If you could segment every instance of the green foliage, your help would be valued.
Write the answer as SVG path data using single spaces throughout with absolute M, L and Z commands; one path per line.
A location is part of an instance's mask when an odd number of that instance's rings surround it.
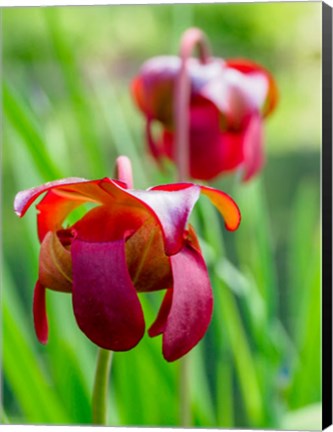
M 242 225 L 236 233 L 227 233 L 214 208 L 203 197 L 191 220 L 199 234 L 214 290 L 215 307 L 212 324 L 205 338 L 190 354 L 190 394 L 193 425 L 201 427 L 229 427 L 298 428 L 320 428 L 320 287 L 319 160 L 320 133 L 319 102 L 320 47 L 319 32 L 307 32 L 309 18 L 320 19 L 320 4 L 286 4 L 125 6 L 84 8 L 12 9 L 3 11 L 4 68 L 3 237 L 3 293 L 2 297 L 4 390 L 1 423 L 87 424 L 91 422 L 90 403 L 97 350 L 76 327 L 70 295 L 47 292 L 47 304 L 50 326 L 50 340 L 47 346 L 40 346 L 34 336 L 31 310 L 32 294 L 38 266 L 38 247 L 34 211 L 30 210 L 23 220 L 17 219 L 11 207 L 16 191 L 64 176 L 99 178 L 113 174 L 115 156 L 123 153 L 132 159 L 136 188 L 172 181 L 174 170 L 169 166 L 161 173 L 144 150 L 143 123 L 131 100 L 129 89 L 130 80 L 147 57 L 164 53 L 175 53 L 180 33 L 190 25 L 200 26 L 210 38 L 215 55 L 249 57 L 268 66 L 278 78 L 281 95 L 280 107 L 267 126 L 267 163 L 264 175 L 247 184 L 240 184 L 238 177 L 218 179 L 215 185 L 234 196 L 242 211 Z M 179 363 L 169 364 L 161 356 L 161 340 L 146 337 L 129 353 L 115 353 L 112 365 L 109 402 L 109 424 L 116 425 L 179 426 Z M 162 296 L 156 294 L 141 295 L 148 326 L 155 318 Z M 132 26 L 133 16 L 140 25 Z M 304 46 L 298 41 L 302 34 Z

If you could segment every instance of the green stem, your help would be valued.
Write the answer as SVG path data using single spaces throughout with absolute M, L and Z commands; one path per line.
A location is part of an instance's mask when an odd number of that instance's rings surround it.
M 100 348 L 98 352 L 97 363 L 94 384 L 92 400 L 92 416 L 93 424 L 100 425 L 107 425 L 107 408 L 108 388 L 110 371 L 111 367 L 113 351 L 105 350 Z
M 189 374 L 189 357 L 187 356 L 180 360 L 180 365 L 179 372 L 180 376 L 179 379 L 180 387 L 179 391 L 180 401 L 180 425 L 183 427 L 191 427 L 191 417 L 190 400 L 189 383 L 190 379 Z
M 210 54 L 207 40 L 205 34 L 200 30 L 196 28 L 191 28 L 183 33 L 180 44 L 180 53 L 181 67 L 175 84 L 174 113 L 175 137 L 175 161 L 177 166 L 178 182 L 184 182 L 188 181 L 190 164 L 189 121 L 190 91 L 190 77 L 188 69 L 188 61 L 194 48 L 198 47 L 199 58 L 202 64 L 207 64 L 210 59 Z M 180 387 L 179 391 L 180 403 L 180 425 L 184 427 L 190 427 L 192 422 L 190 402 L 189 379 L 189 357 L 187 356 L 180 360 Z

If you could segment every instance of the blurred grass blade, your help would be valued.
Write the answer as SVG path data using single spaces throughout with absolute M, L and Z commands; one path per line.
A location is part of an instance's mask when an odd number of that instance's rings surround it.
M 95 80 L 94 93 L 97 100 L 100 111 L 104 117 L 106 126 L 112 141 L 118 155 L 126 155 L 131 159 L 135 184 L 142 188 L 150 186 L 147 174 L 147 165 L 144 164 L 143 156 L 145 153 L 145 147 L 142 142 L 142 150 L 137 145 L 131 133 L 130 122 L 127 118 L 123 110 L 120 95 L 111 83 L 105 81 L 105 77 L 101 74 L 98 80 Z
M 188 355 L 188 359 L 191 379 L 190 381 L 190 385 L 192 412 L 195 422 L 193 426 L 201 425 L 205 427 L 212 427 L 216 426 L 216 421 L 212 397 L 209 386 L 205 365 L 205 359 L 204 344 L 200 343 Z
M 234 400 L 233 377 L 233 367 L 229 357 L 225 356 L 218 360 L 217 367 L 217 380 L 218 384 L 217 389 L 217 424 L 219 427 L 232 428 L 234 425 Z
M 55 8 L 46 8 L 43 10 L 51 43 L 57 60 L 71 101 L 73 118 L 75 119 L 78 131 L 80 136 L 79 140 L 86 152 L 86 163 L 91 169 L 92 176 L 97 177 L 107 170 L 106 162 L 100 150 L 99 136 L 93 121 L 93 113 L 89 103 L 89 96 L 82 82 L 82 72 L 78 67 L 74 53 L 76 48 L 69 45 L 69 38 L 65 36 L 65 31 L 61 28 L 60 15 L 60 11 Z
M 30 111 L 22 99 L 16 93 L 13 87 L 3 81 L 3 93 L 4 115 L 12 124 L 15 129 L 21 136 L 25 145 L 33 158 L 36 168 L 39 172 L 42 178 L 47 181 L 62 177 L 61 171 L 50 158 L 45 146 L 43 137 Z
M 293 369 L 294 371 L 290 386 L 289 395 L 290 408 L 298 408 L 304 405 L 320 401 L 321 399 L 321 356 L 318 344 L 320 340 L 321 330 L 320 314 L 321 306 L 321 298 L 320 294 L 321 284 L 321 269 L 320 265 L 321 259 L 320 257 L 319 244 L 316 255 L 313 260 L 313 269 L 310 281 L 306 304 L 302 312 L 303 320 L 303 330 L 298 343 L 299 354 L 295 361 Z
M 298 188 L 294 205 L 292 211 L 292 217 L 290 223 L 290 228 L 288 266 L 289 285 L 288 308 L 288 314 L 287 318 L 296 341 L 303 337 L 304 327 L 304 320 L 306 320 L 307 306 L 310 288 L 309 283 L 313 270 L 313 266 L 309 264 L 315 259 L 314 255 L 317 253 L 316 246 L 319 242 L 314 230 L 319 219 L 319 196 L 315 187 L 307 182 L 303 182 Z
M 270 220 L 263 188 L 262 179 L 256 178 L 249 183 L 238 188 L 236 196 L 236 200 L 244 217 L 238 230 L 235 234 L 238 246 L 237 251 L 242 263 L 249 265 L 254 276 L 264 303 L 267 313 L 267 319 L 271 320 L 276 316 L 277 304 L 277 279 L 272 238 L 272 233 L 270 225 Z
M 231 291 L 225 284 L 215 266 L 211 270 L 212 284 L 214 288 L 215 308 L 219 313 L 215 315 L 215 326 L 226 329 L 229 344 L 235 363 L 235 367 L 241 390 L 246 412 L 249 420 L 253 426 L 259 426 L 264 424 L 264 408 L 254 360 L 250 348 L 237 304 Z M 200 206 L 202 214 L 203 231 L 207 236 L 216 252 L 216 256 L 221 256 L 223 248 L 222 238 L 222 230 L 219 221 L 219 216 L 216 211 L 210 214 L 208 219 L 209 206 L 205 203 Z
M 10 424 L 10 422 L 7 415 L 6 414 L 4 409 L 2 405 L 0 407 L 0 424 Z
M 11 293 L 15 292 L 10 284 L 8 277 L 5 281 L 5 291 L 3 297 L 2 311 L 3 313 L 3 336 L 6 343 L 3 355 L 4 376 L 9 385 L 15 393 L 16 400 L 25 416 L 27 422 L 62 423 L 67 423 L 70 419 L 66 412 L 65 408 L 58 399 L 41 367 L 39 358 L 32 348 L 32 344 L 30 338 L 26 336 L 26 326 L 23 322 L 22 313 Z M 22 317 L 19 321 L 14 317 Z M 31 395 L 33 391 L 33 398 Z
M 261 392 L 258 380 L 256 366 L 247 340 L 247 336 L 234 298 L 232 293 L 224 284 L 216 273 L 213 281 L 215 292 L 215 299 L 216 303 L 215 308 L 221 311 L 223 318 L 221 324 L 226 330 L 234 360 L 238 378 L 247 415 L 250 421 L 252 426 L 259 426 L 264 424 L 264 414 L 263 401 L 261 397 Z

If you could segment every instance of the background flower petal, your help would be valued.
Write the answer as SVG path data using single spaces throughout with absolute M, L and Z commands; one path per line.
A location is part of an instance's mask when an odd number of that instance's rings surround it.
M 263 127 L 262 120 L 259 114 L 254 114 L 251 118 L 245 133 L 244 140 L 244 173 L 243 180 L 246 181 L 252 178 L 262 167 L 264 163 L 263 140 Z
M 244 74 L 259 73 L 266 77 L 268 81 L 269 86 L 268 87 L 265 105 L 264 104 L 263 111 L 263 115 L 266 116 L 270 114 L 275 108 L 277 104 L 278 100 L 278 90 L 277 85 L 273 77 L 269 71 L 258 64 L 254 62 L 247 59 L 239 58 L 226 60 L 226 65 L 231 68 L 238 70 Z

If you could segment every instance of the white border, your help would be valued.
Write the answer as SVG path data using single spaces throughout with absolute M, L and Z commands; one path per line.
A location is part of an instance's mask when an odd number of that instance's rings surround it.
M 172 4 L 176 3 L 189 4 L 196 4 L 205 3 L 209 4 L 216 3 L 267 3 L 267 0 L 212 0 L 146 0 L 126 0 L 122 1 L 116 0 L 96 0 L 92 1 L 86 0 L 0 0 L 0 7 L 13 7 L 44 6 L 87 6 L 110 5 L 118 5 L 150 4 L 154 5 L 159 4 Z M 12 432 L 40 432 L 44 431 L 53 432 L 63 432 L 68 429 L 71 432 L 97 432 L 108 431 L 119 432 L 123 430 L 125 432 L 142 432 L 142 430 L 148 430 L 151 432 L 169 432 L 177 430 L 176 428 L 169 428 L 117 427 L 113 427 L 109 426 L 105 427 L 89 426 L 70 426 L 72 425 L 60 426 L 30 425 L 1 425 L 1 431 Z M 233 432 L 233 430 L 227 429 L 199 429 L 203 432 Z M 321 0 L 292 0 L 292 2 L 321 2 Z M 333 0 L 324 0 L 331 7 L 333 7 Z M 270 430 L 262 429 L 261 432 L 271 431 L 272 432 L 281 432 L 281 430 Z M 333 432 L 333 425 L 324 430 L 328 432 Z M 198 429 L 185 429 L 189 432 L 198 432 Z M 247 432 L 250 430 L 237 429 L 238 432 Z M 281 2 L 281 0 L 269 0 L 269 2 Z
M 214 0 L 183 0 L 179 1 L 175 0 L 126 0 L 122 2 L 118 0 L 96 0 L 92 1 L 86 0 L 0 0 L 0 7 L 14 7 L 21 6 L 25 7 L 30 6 L 78 6 L 101 5 L 115 5 L 152 4 L 168 4 L 181 3 L 185 4 L 192 3 L 198 4 L 203 3 L 255 3 L 262 2 L 267 3 L 267 0 L 243 0 L 240 2 L 236 0 L 224 0 L 220 1 Z M 320 0 L 293 0 L 293 2 L 315 1 L 320 3 Z M 325 0 L 332 7 L 333 0 Z M 269 0 L 269 2 L 282 2 L 279 0 Z

